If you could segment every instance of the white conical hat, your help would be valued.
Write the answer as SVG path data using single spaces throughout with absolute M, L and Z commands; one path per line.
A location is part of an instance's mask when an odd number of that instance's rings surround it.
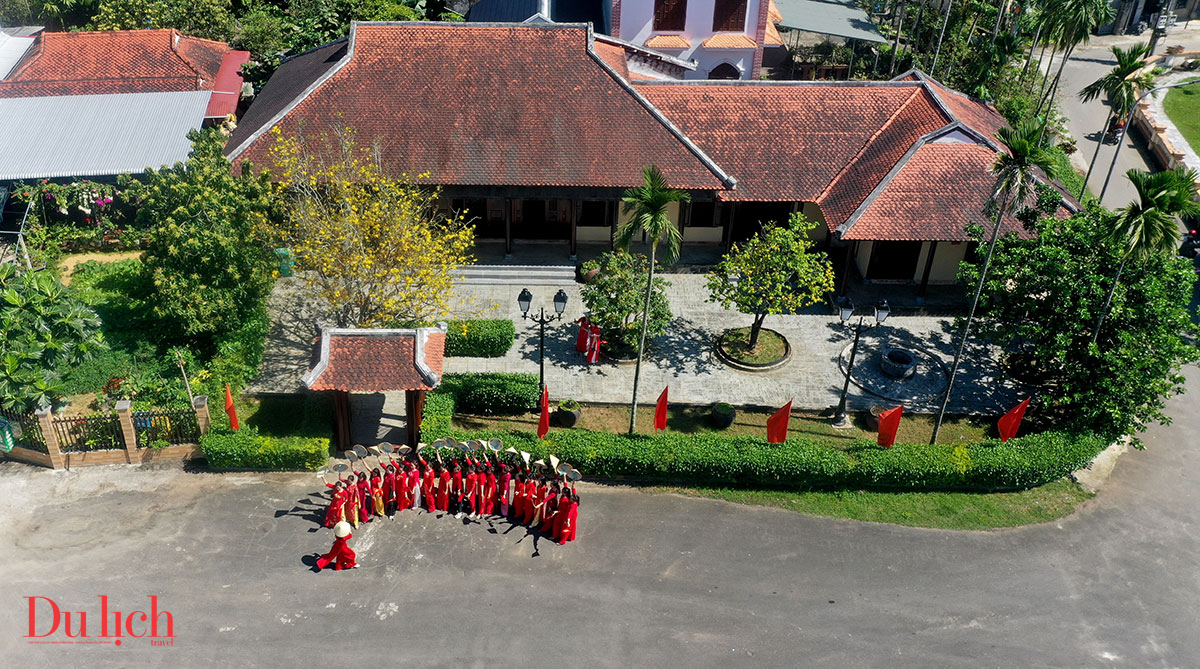
M 335 524 L 334 529 L 335 537 L 342 538 L 349 536 L 351 533 L 351 525 L 345 521 L 341 521 Z

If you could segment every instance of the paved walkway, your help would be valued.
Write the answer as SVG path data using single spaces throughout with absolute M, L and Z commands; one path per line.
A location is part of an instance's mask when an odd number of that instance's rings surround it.
M 668 333 L 653 340 L 642 369 L 640 402 L 651 403 L 668 384 L 672 402 L 701 405 L 719 402 L 777 408 L 791 399 L 797 409 L 822 410 L 837 404 L 844 378 L 837 361 L 852 338 L 852 332 L 834 316 L 813 314 L 768 317 L 766 326 L 783 334 L 794 348 L 789 365 L 769 373 L 746 373 L 723 365 L 712 353 L 712 340 L 726 329 L 749 325 L 750 318 L 708 302 L 703 274 L 669 274 L 669 298 L 676 317 Z M 572 322 L 585 312 L 577 284 L 562 285 L 570 298 L 563 320 L 546 327 L 546 378 L 553 400 L 572 398 L 584 402 L 629 403 L 632 391 L 633 366 L 605 363 L 588 366 L 574 349 L 577 326 Z M 261 376 L 247 389 L 251 393 L 298 392 L 302 388 L 299 379 L 308 366 L 316 333 L 316 309 L 300 294 L 300 282 L 296 278 L 279 280 L 271 297 L 272 326 Z M 523 321 L 516 301 L 518 286 L 459 285 L 452 317 L 512 318 L 517 324 L 518 338 L 508 354 L 500 358 L 448 358 L 445 372 L 538 372 L 538 330 L 530 321 Z M 1011 404 L 1020 393 L 995 379 L 994 351 L 969 345 L 950 406 L 953 413 L 994 413 Z M 940 356 L 948 366 L 953 354 L 952 320 L 944 318 L 894 316 L 881 328 L 864 337 L 855 366 L 876 364 L 881 338 L 906 339 Z M 384 438 L 384 433 L 399 425 L 388 418 L 373 438 L 370 415 L 404 415 L 399 397 L 355 396 L 356 439 Z M 849 406 L 864 409 L 886 402 L 851 385 Z M 555 285 L 535 287 L 533 309 L 544 306 L 551 311 Z M 906 405 L 913 411 L 936 411 L 935 397 Z
M 712 352 L 713 339 L 728 328 L 749 326 L 751 317 L 731 312 L 705 300 L 708 294 L 703 275 L 671 274 L 668 294 L 673 312 L 678 314 L 666 334 L 655 339 L 642 367 L 640 401 L 650 404 L 669 383 L 671 401 L 686 404 L 710 404 L 714 402 L 777 407 L 792 399 L 796 408 L 819 410 L 837 404 L 844 378 L 836 361 L 854 335 L 836 316 L 816 315 L 769 316 L 765 326 L 783 334 L 794 348 L 791 362 L 781 369 L 766 373 L 739 372 L 721 363 Z M 563 320 L 546 327 L 546 380 L 552 398 L 596 402 L 629 403 L 632 391 L 633 365 L 600 364 L 588 366 L 574 348 L 577 326 L 572 321 L 584 313 L 578 285 L 564 286 L 570 300 Z M 517 288 L 508 286 L 472 286 L 460 288 L 470 296 L 470 305 L 496 304 L 489 317 L 515 319 L 519 338 L 506 356 L 499 358 L 450 358 L 446 364 L 446 372 L 538 372 L 538 327 L 522 319 L 516 300 Z M 953 412 L 996 412 L 1015 396 L 1015 390 L 996 386 L 990 353 L 973 347 L 964 358 L 951 407 Z M 861 345 L 855 366 L 874 364 L 879 352 L 878 337 L 902 337 L 914 340 L 943 357 L 948 365 L 953 356 L 951 319 L 924 317 L 893 317 Z M 851 386 L 850 405 L 863 409 L 883 401 Z M 535 291 L 534 309 L 543 304 L 549 309 L 554 287 Z M 934 401 L 916 403 L 909 409 L 927 411 L 936 409 Z M 457 310 L 464 316 L 471 308 L 464 306 Z

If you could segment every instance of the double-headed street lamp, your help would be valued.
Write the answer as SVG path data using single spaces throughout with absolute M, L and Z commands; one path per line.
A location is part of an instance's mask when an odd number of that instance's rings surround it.
M 874 313 L 875 325 L 864 325 L 865 314 L 860 314 L 858 322 L 855 326 L 854 338 L 845 374 L 845 378 L 840 400 L 835 413 L 833 425 L 837 427 L 846 427 L 850 425 L 846 412 L 848 389 L 851 379 L 851 375 L 861 334 L 869 331 L 883 324 L 890 314 L 890 308 L 886 300 L 882 300 L 874 306 Z M 839 315 L 842 322 L 847 323 L 851 320 L 854 314 L 854 306 L 852 300 L 848 297 L 843 297 L 839 304 Z
M 521 310 L 523 319 L 529 319 L 540 326 L 539 355 L 539 373 L 540 389 L 545 389 L 544 372 L 545 342 L 545 325 L 561 318 L 569 298 L 563 289 L 559 289 L 552 300 L 556 314 L 547 318 L 544 307 L 539 307 L 539 314 L 535 318 L 528 315 L 533 296 L 527 288 L 523 288 L 518 297 L 518 303 Z

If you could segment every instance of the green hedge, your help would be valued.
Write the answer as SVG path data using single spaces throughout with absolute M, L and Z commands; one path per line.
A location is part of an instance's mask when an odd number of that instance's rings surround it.
M 1004 443 L 992 439 L 969 446 L 930 446 L 926 444 L 898 444 L 886 450 L 865 439 L 842 451 L 810 439 L 796 438 L 779 445 L 769 445 L 759 438 L 716 435 L 667 434 L 656 436 L 630 436 L 582 430 L 553 430 L 544 441 L 529 432 L 461 431 L 439 429 L 450 420 L 440 415 L 423 430 L 424 442 L 448 435 L 460 440 L 500 437 L 506 445 L 530 452 L 535 460 L 553 453 L 590 476 L 609 477 L 622 476 L 750 487 L 821 488 L 908 490 L 972 490 L 985 491 L 1026 489 L 1054 481 L 1084 466 L 1108 445 L 1098 436 L 1049 432 L 1017 438 Z
M 328 438 L 310 437 L 274 437 L 262 436 L 253 427 L 246 427 L 236 431 L 218 428 L 200 438 L 200 447 L 211 469 L 296 470 L 313 471 L 325 465 L 328 457 Z
M 537 375 L 522 373 L 466 373 L 446 375 L 437 393 L 432 394 L 451 395 L 453 399 L 451 414 L 455 411 L 483 415 L 517 415 L 535 409 L 540 399 L 540 389 Z
M 474 319 L 471 320 L 449 322 L 445 346 L 445 355 L 449 357 L 503 357 L 515 342 L 516 332 L 513 321 L 506 319 Z

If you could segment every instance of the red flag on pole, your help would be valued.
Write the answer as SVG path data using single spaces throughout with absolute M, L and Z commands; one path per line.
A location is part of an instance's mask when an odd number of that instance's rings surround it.
M 767 441 L 771 444 L 777 444 L 786 441 L 791 409 L 792 409 L 792 402 L 790 399 L 789 402 L 775 412 L 767 421 Z
M 879 413 L 879 423 L 877 444 L 886 448 L 890 448 L 894 443 L 903 411 L 903 406 L 899 406 Z
M 538 425 L 537 434 L 539 439 L 543 439 L 548 432 L 549 426 L 549 415 L 548 392 L 548 387 L 543 387 L 543 391 L 540 404 L 541 412 Z
M 229 384 L 226 382 L 225 405 L 225 409 L 230 421 L 230 425 L 233 430 L 239 430 L 239 424 L 237 415 Z
M 655 431 L 666 429 L 667 419 L 667 412 L 668 394 L 669 386 L 664 388 L 657 401 L 654 419 L 654 427 Z
M 998 425 L 1001 441 L 1005 442 L 1009 439 L 1016 436 L 1023 418 L 1023 416 L 1030 402 L 1031 397 L 1026 399 L 1009 411 L 999 419 Z

